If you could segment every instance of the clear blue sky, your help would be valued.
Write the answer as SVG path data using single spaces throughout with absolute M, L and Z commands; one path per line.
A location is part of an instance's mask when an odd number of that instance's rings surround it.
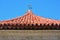
M 28 5 L 31 4 L 32 6 L 32 10 L 35 15 L 38 15 L 43 17 L 48 18 L 59 20 L 60 20 L 60 0 L 0 0 L 0 20 L 5 20 L 13 18 L 24 15 L 27 10 L 28 10 Z

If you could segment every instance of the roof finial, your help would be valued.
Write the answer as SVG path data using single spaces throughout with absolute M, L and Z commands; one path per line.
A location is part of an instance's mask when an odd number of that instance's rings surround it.
M 30 5 L 28 5 L 28 9 L 31 10 L 32 8 L 32 6 Z
M 32 10 L 31 12 L 32 9 L 32 6 L 30 5 L 28 5 L 27 15 L 28 14 L 32 14 Z

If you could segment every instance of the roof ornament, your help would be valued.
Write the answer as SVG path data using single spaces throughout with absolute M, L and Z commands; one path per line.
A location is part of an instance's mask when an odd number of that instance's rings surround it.
M 32 11 L 32 6 L 30 5 L 28 5 L 28 9 L 25 15 L 29 15 L 28 14 L 30 15 L 33 14 Z
M 30 5 L 28 5 L 28 9 L 30 10 L 27 11 L 31 11 L 32 10 L 32 6 Z

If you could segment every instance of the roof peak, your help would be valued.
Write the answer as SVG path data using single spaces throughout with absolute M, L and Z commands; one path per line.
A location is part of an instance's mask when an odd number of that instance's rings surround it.
M 29 11 L 28 9 L 25 15 L 32 15 L 30 16 L 34 15 L 32 11 L 32 10 L 29 9 Z
M 28 13 L 32 13 L 32 10 L 29 9 L 27 12 Z
M 29 9 L 26 14 L 33 14 L 33 12 Z
M 29 8 L 28 12 L 32 11 L 30 10 Z

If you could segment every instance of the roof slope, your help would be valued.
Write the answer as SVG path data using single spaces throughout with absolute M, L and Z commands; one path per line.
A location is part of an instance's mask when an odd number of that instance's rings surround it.
M 38 16 L 34 15 L 31 10 L 28 10 L 26 14 L 25 15 L 14 19 L 3 21 L 0 22 L 2 24 L 35 24 L 33 25 L 38 24 L 38 25 L 41 24 L 53 24 L 51 23 L 56 24 L 60 24 L 60 21 L 56 20 L 52 20 L 52 19 L 45 18 Z

